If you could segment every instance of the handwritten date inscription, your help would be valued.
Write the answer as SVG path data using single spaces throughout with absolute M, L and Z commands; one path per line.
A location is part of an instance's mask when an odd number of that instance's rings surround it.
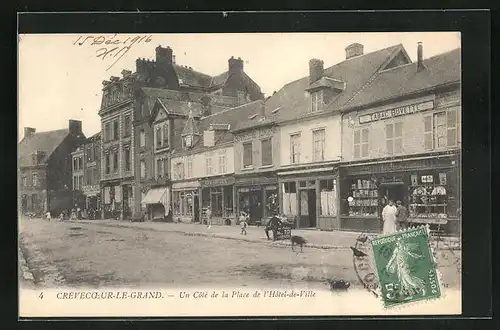
M 106 70 L 106 71 L 113 67 L 135 44 L 148 43 L 152 41 L 152 35 L 120 37 L 115 34 L 111 36 L 100 35 L 98 36 L 79 36 L 72 45 L 83 47 L 96 47 L 96 57 L 104 60 L 109 59 L 114 60 Z

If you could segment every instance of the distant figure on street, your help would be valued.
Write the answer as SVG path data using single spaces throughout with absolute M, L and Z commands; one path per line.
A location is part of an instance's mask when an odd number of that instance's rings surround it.
M 51 221 L 51 215 L 50 211 L 47 211 L 46 216 L 47 220 L 50 221 Z
M 246 229 L 248 225 L 247 222 L 247 216 L 246 216 L 243 211 L 240 217 L 240 221 L 241 233 L 239 234 L 247 235 L 247 233 Z
M 211 211 L 210 206 L 207 206 L 206 214 L 207 220 L 207 228 L 211 228 L 211 221 L 212 223 L 211 215 L 212 215 Z
M 392 200 L 389 200 L 388 204 L 383 208 L 382 212 L 383 230 L 383 234 L 390 234 L 396 232 L 396 215 L 397 209 Z
M 398 230 L 406 230 L 408 227 L 408 213 L 407 209 L 402 203 L 399 199 L 396 203 L 397 206 L 396 217 L 398 228 Z

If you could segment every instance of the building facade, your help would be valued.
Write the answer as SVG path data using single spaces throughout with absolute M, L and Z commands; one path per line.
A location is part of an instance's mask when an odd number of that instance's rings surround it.
M 352 102 L 351 107 L 342 112 L 342 158 L 340 191 L 341 199 L 341 228 L 349 229 L 379 231 L 381 227 L 381 212 L 388 200 L 400 200 L 409 210 L 409 222 L 417 225 L 428 224 L 433 228 L 452 233 L 458 233 L 460 226 L 461 191 L 460 176 L 461 128 L 460 49 L 423 60 L 423 45 L 418 45 L 418 62 L 404 65 L 379 73 L 372 83 Z M 378 99 L 371 100 L 368 96 L 375 92 Z
M 237 159 L 234 144 L 234 134 L 232 130 L 241 120 L 258 111 L 261 101 L 257 101 L 198 118 L 191 113 L 181 134 L 182 142 L 173 154 L 171 160 L 172 196 L 173 217 L 179 221 L 192 221 L 205 223 L 206 219 L 205 215 L 206 209 L 210 207 L 212 214 L 212 224 L 225 224 L 233 222 L 236 218 L 238 209 L 237 202 L 237 191 L 235 187 L 235 166 Z
M 40 215 L 49 210 L 54 216 L 71 207 L 72 203 L 71 191 L 72 187 L 72 162 L 71 154 L 85 139 L 80 121 L 70 120 L 68 129 L 36 133 L 35 128 L 25 127 L 24 136 L 19 145 L 19 188 L 20 208 L 23 213 L 35 213 Z
M 259 118 L 252 118 L 257 121 L 252 125 L 238 127 L 238 123 L 233 131 L 234 135 L 234 149 L 236 204 L 236 215 L 242 211 L 248 214 L 250 223 L 262 223 L 274 215 L 279 213 L 279 203 L 278 182 L 276 172 L 280 163 L 280 136 L 278 127 L 273 122 L 264 123 L 260 125 Z M 256 107 L 260 107 L 259 111 L 250 115 L 249 118 L 261 116 L 265 113 L 265 101 Z
M 99 132 L 89 138 L 72 153 L 73 199 L 73 204 L 78 206 L 81 210 L 86 210 L 88 214 L 99 217 L 101 216 L 101 196 L 100 181 L 101 165 L 100 161 L 101 151 L 101 132 Z
M 189 67 L 176 64 L 172 49 L 159 46 L 156 50 L 156 57 L 155 61 L 140 59 L 136 60 L 136 90 L 133 122 L 135 150 L 134 167 L 136 172 L 134 181 L 135 203 L 135 217 L 154 219 L 160 219 L 161 207 L 166 214 L 164 220 L 172 219 L 169 215 L 170 207 L 146 198 L 149 191 L 155 189 L 154 195 L 160 194 L 166 204 L 171 199 L 169 159 L 172 150 L 170 146 L 176 143 L 182 144 L 180 136 L 188 118 L 190 108 L 197 118 L 204 117 L 262 98 L 260 88 L 244 71 L 243 60 L 231 57 L 228 61 L 228 71 L 216 76 L 210 76 L 196 71 Z M 158 143 L 157 134 L 161 134 L 167 125 L 170 138 L 168 147 L 159 147 L 154 143 Z M 166 114 L 167 118 L 156 118 L 161 107 Z M 157 172 L 158 165 L 165 174 L 159 178 Z M 150 213 L 152 208 L 156 209 L 156 218 Z M 165 122 L 158 133 L 158 128 L 161 120 Z M 165 189 L 165 194 L 161 195 L 161 188 Z M 166 139 L 166 135 L 162 135 L 162 139 Z
M 129 218 L 132 212 L 131 205 L 134 205 L 134 194 L 132 189 L 134 181 L 134 128 L 132 124 L 134 118 L 135 84 L 136 76 L 129 71 L 123 69 L 122 73 L 123 77 L 111 77 L 109 81 L 104 81 L 103 96 L 100 110 L 102 135 L 101 136 L 101 178 L 100 182 L 102 201 L 102 218 L 124 219 Z

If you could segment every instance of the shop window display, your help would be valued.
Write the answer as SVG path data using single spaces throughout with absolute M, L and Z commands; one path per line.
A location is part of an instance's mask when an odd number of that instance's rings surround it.
M 412 177 L 410 191 L 410 202 L 409 209 L 410 217 L 415 218 L 448 218 L 448 197 L 449 195 L 447 177 L 447 173 L 439 173 L 438 175 L 432 174 L 428 174 L 420 175 L 412 174 Z
M 347 197 L 348 207 L 348 216 L 377 216 L 378 212 L 378 188 L 374 182 L 370 180 L 357 179 L 350 181 L 350 191 L 348 199 Z

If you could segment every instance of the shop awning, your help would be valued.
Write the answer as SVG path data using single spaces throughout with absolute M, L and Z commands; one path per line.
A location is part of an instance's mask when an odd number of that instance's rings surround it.
M 143 199 L 142 198 L 141 204 L 152 204 L 163 203 L 165 194 L 166 194 L 167 190 L 167 188 L 163 187 L 165 188 L 154 188 L 149 190 Z

